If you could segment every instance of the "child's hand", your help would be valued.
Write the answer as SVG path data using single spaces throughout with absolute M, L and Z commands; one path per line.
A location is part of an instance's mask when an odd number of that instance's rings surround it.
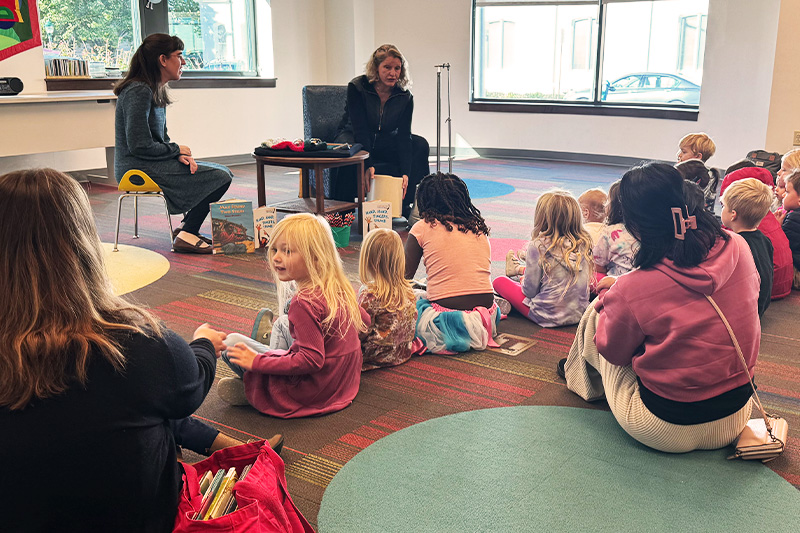
M 788 212 L 785 210 L 779 210 L 774 213 L 774 215 L 778 222 L 782 225 L 786 217 Z
M 226 333 L 212 329 L 208 323 L 204 323 L 195 330 L 192 340 L 203 338 L 210 340 L 214 346 L 216 356 L 219 357 L 221 351 L 225 350 L 226 347 L 223 341 L 226 339 L 227 335 Z
M 610 289 L 615 282 L 617 278 L 613 276 L 606 276 L 597 283 L 596 288 L 596 292 L 605 289 Z
M 259 355 L 256 351 L 250 348 L 245 343 L 237 343 L 235 346 L 228 348 L 227 354 L 230 360 L 245 370 L 252 370 L 253 362 L 255 358 Z

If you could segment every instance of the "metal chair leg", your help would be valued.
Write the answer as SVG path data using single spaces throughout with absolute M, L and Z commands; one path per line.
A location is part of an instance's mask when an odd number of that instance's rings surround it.
M 171 221 L 171 217 L 169 212 L 168 207 L 166 200 L 166 199 L 163 195 L 159 195 L 162 199 L 164 202 L 166 214 L 168 221 L 170 234 L 169 232 L 170 240 L 170 242 L 173 243 L 174 242 L 173 233 L 173 229 Z M 173 247 L 172 249 L 172 244 L 171 245 L 171 251 L 174 251 Z
M 133 238 L 137 239 L 139 238 L 138 231 L 138 195 L 134 195 L 134 234 Z
M 115 241 L 114 243 L 113 252 L 118 252 L 118 240 L 120 223 L 121 211 L 122 201 L 126 195 L 120 195 L 118 199 L 118 211 L 116 219 Z

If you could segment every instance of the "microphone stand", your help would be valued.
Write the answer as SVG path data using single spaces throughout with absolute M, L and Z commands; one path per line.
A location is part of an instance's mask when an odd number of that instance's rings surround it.
M 452 125 L 451 116 L 450 93 L 450 66 L 449 62 L 434 66 L 437 70 L 437 132 L 436 171 L 440 173 L 441 163 L 441 78 L 442 68 L 447 69 L 447 85 L 448 115 L 446 121 L 448 128 L 448 173 L 452 173 L 453 152 L 452 145 Z

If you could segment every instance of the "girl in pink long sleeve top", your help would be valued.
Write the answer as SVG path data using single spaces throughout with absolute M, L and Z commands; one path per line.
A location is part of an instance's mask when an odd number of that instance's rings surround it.
M 233 370 L 243 378 L 243 386 L 248 403 L 263 413 L 282 418 L 291 418 L 324 414 L 340 410 L 351 404 L 359 389 L 362 358 L 359 332 L 365 330 L 370 318 L 357 302 L 355 291 L 345 275 L 329 229 L 324 219 L 308 214 L 287 216 L 275 228 L 268 253 L 270 265 L 277 282 L 295 281 L 298 289 L 290 304 L 288 312 L 290 334 L 294 341 L 288 350 L 269 350 L 264 346 L 229 335 L 242 341 L 228 348 L 225 358 Z M 227 382 L 239 378 L 227 378 L 219 386 L 229 391 L 235 383 Z

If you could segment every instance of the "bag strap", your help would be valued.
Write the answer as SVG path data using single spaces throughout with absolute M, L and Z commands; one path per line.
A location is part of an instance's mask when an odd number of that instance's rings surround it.
M 721 310 L 711 296 L 704 295 L 713 307 L 723 322 L 727 330 L 735 348 L 739 358 L 743 366 L 754 394 L 755 402 L 761 413 L 765 422 L 766 427 L 773 440 L 777 440 L 773 434 L 772 427 L 768 415 L 765 411 L 761 403 L 749 372 L 746 361 L 737 339 L 729 323 Z

